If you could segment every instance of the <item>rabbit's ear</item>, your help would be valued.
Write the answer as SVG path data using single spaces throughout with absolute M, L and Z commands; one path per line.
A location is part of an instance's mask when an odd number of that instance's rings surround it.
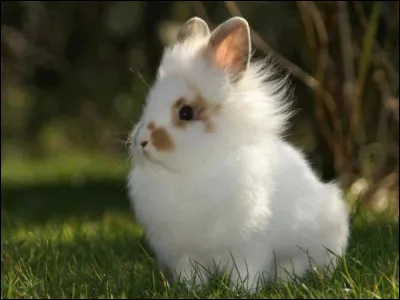
M 205 21 L 204 22 L 201 18 L 195 17 L 193 17 L 184 23 L 178 33 L 177 38 L 177 42 L 181 42 L 191 37 L 198 36 L 207 36 L 211 33 L 210 32 L 209 28 Z
M 229 72 L 233 76 L 232 79 L 234 81 L 240 78 L 240 75 L 244 73 L 248 67 L 250 59 L 251 44 L 250 29 L 246 20 L 240 17 L 233 17 L 228 20 L 216 28 L 211 34 L 208 48 L 211 61 L 217 66 Z

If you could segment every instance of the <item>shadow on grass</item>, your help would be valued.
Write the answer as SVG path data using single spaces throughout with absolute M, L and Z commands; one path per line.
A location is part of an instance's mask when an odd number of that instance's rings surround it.
M 379 263 L 380 272 L 384 271 L 387 274 L 393 275 L 394 270 L 397 268 L 397 274 L 395 274 L 398 278 L 399 264 L 398 266 L 399 250 L 399 223 L 397 222 L 378 219 L 363 223 L 363 222 L 353 226 L 347 252 L 350 258 L 349 259 L 352 264 L 357 264 L 361 265 L 371 272 L 371 275 L 379 275 L 376 271 L 377 266 Z M 396 265 L 393 264 L 395 261 Z
M 130 204 L 127 195 L 126 185 L 123 180 L 107 179 L 108 180 L 87 181 L 79 185 L 73 185 L 69 183 L 59 183 L 35 185 L 11 186 L 1 186 L 1 203 L 2 215 L 12 216 L 28 222 L 40 223 L 55 219 L 59 220 L 73 216 L 84 216 L 90 218 L 97 218 L 107 211 L 119 211 L 129 213 L 130 209 Z

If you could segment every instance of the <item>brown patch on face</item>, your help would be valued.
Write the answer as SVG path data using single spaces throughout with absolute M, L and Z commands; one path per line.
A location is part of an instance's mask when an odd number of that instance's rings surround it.
M 215 127 L 212 121 L 212 114 L 216 112 L 217 108 L 212 106 L 208 104 L 205 100 L 198 96 L 194 101 L 193 104 L 198 113 L 197 118 L 204 123 L 205 132 L 210 133 L 214 132 Z
M 148 123 L 147 128 L 148 129 L 151 131 L 155 130 L 156 128 L 156 126 L 154 122 L 152 121 Z
M 184 129 L 188 126 L 193 122 L 197 122 L 199 121 L 203 123 L 205 132 L 210 133 L 214 132 L 215 128 L 214 124 L 212 121 L 212 115 L 220 112 L 220 106 L 213 106 L 205 101 L 201 96 L 198 91 L 195 99 L 191 101 L 181 98 L 176 101 L 172 108 L 172 123 L 176 128 Z M 188 121 L 184 120 L 180 120 L 179 115 L 180 109 L 184 106 L 189 106 L 193 108 L 195 115 L 194 119 Z M 192 90 L 197 91 L 191 84 Z
M 161 127 L 157 127 L 157 128 L 152 129 L 152 132 L 150 136 L 153 146 L 159 151 L 168 152 L 168 151 L 172 151 L 174 149 L 174 145 L 172 140 L 165 128 Z

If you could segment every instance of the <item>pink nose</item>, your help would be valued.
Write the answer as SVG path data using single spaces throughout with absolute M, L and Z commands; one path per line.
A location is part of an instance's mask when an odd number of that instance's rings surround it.
M 142 141 L 140 144 L 142 148 L 145 148 L 148 143 L 148 141 Z

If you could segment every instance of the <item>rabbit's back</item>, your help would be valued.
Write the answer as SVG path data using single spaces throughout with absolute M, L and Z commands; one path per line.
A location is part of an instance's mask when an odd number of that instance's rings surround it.
M 332 257 L 325 249 L 327 248 L 337 255 L 341 255 L 346 249 L 347 245 L 349 230 L 348 220 L 349 216 L 347 206 L 340 190 L 335 183 L 325 183 L 321 181 L 313 170 L 303 154 L 289 143 L 280 141 L 276 167 L 274 171 L 275 188 L 270 200 L 271 219 L 265 233 L 266 239 L 273 247 L 277 254 L 277 258 L 284 262 L 290 257 L 299 256 L 310 256 L 319 265 L 327 265 Z

